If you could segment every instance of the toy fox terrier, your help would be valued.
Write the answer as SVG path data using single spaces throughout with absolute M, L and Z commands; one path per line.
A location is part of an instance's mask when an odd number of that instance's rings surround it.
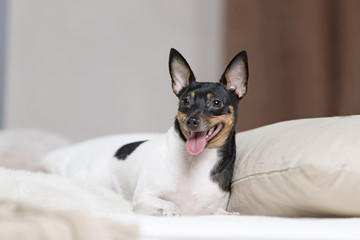
M 169 67 L 173 91 L 179 100 L 179 104 L 174 126 L 169 129 L 167 133 L 150 140 L 135 142 L 119 146 L 120 142 L 117 137 L 111 137 L 90 141 L 56 151 L 44 160 L 48 170 L 68 176 L 91 179 L 108 187 L 121 194 L 132 203 L 133 211 L 142 214 L 173 216 L 174 215 L 225 214 L 230 192 L 231 183 L 236 153 L 235 134 L 235 126 L 237 118 L 237 109 L 239 101 L 247 92 L 248 72 L 247 53 L 243 51 L 236 55 L 229 64 L 218 82 L 197 82 L 189 65 L 183 56 L 175 49 L 171 49 L 169 59 Z

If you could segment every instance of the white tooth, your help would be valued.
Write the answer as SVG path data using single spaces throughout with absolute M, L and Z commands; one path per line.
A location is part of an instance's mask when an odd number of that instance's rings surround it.
M 214 128 L 215 127 L 211 128 L 208 132 L 207 136 L 209 136 L 214 132 Z

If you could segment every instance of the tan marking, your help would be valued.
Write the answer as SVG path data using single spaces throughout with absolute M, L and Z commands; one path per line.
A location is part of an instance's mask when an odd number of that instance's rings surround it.
M 227 85 L 227 89 L 231 90 L 231 84 L 228 71 L 225 73 L 226 85 Z M 232 90 L 234 90 L 233 88 Z
M 190 94 L 191 98 L 194 98 L 195 96 L 195 92 L 191 92 Z
M 233 106 L 229 106 L 230 112 L 229 114 L 218 116 L 213 116 L 206 119 L 204 120 L 210 123 L 210 126 L 214 126 L 220 123 L 224 124 L 223 125 L 223 127 L 221 130 L 218 134 L 218 135 L 211 139 L 207 147 L 208 148 L 217 148 L 222 146 L 225 142 L 230 132 L 234 125 L 234 110 Z
M 208 93 L 207 96 L 208 99 L 210 99 L 214 96 L 213 95 L 212 93 Z
M 188 68 L 187 72 L 186 85 L 186 87 L 189 86 L 190 82 L 190 71 Z
M 187 115 L 179 111 L 177 113 L 177 118 L 179 123 L 180 129 L 182 133 L 185 137 L 187 139 L 189 138 L 188 133 L 184 128 L 183 123 L 184 123 L 186 118 L 187 118 Z

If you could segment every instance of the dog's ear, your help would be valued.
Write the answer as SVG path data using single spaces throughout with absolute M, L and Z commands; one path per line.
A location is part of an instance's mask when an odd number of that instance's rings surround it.
M 225 84 L 228 90 L 229 90 L 236 94 L 240 100 L 247 92 L 248 72 L 248 66 L 247 55 L 246 51 L 243 51 L 239 53 L 231 60 L 220 80 L 220 83 Z
M 174 93 L 178 96 L 181 91 L 182 90 L 190 85 L 191 82 L 195 81 L 195 78 L 193 73 L 189 65 L 183 56 L 176 50 L 172 48 L 170 51 L 169 62 L 169 68 L 170 74 L 172 81 L 172 86 Z

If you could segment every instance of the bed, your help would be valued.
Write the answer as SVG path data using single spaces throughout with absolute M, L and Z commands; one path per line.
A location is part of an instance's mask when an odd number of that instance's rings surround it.
M 360 239 L 360 115 L 352 116 L 309 119 L 282 122 L 237 134 L 237 158 L 228 210 L 242 213 L 238 216 L 202 216 L 156 217 L 133 214 L 129 203 L 116 194 L 80 179 L 69 179 L 61 176 L 34 171 L 42 169 L 30 168 L 33 172 L 9 168 L 22 168 L 22 148 L 29 152 L 29 138 L 37 141 L 39 147 L 39 135 L 43 146 L 37 153 L 27 154 L 27 157 L 40 158 L 53 149 L 65 146 L 67 142 L 52 134 L 4 131 L 0 133 L 0 160 L 3 166 L 0 170 L 0 239 L 67 239 L 300 239 Z M 130 138 L 142 138 L 143 134 L 135 135 Z M 124 134 L 120 138 L 127 139 L 131 136 Z M 25 137 L 27 144 L 21 145 Z

